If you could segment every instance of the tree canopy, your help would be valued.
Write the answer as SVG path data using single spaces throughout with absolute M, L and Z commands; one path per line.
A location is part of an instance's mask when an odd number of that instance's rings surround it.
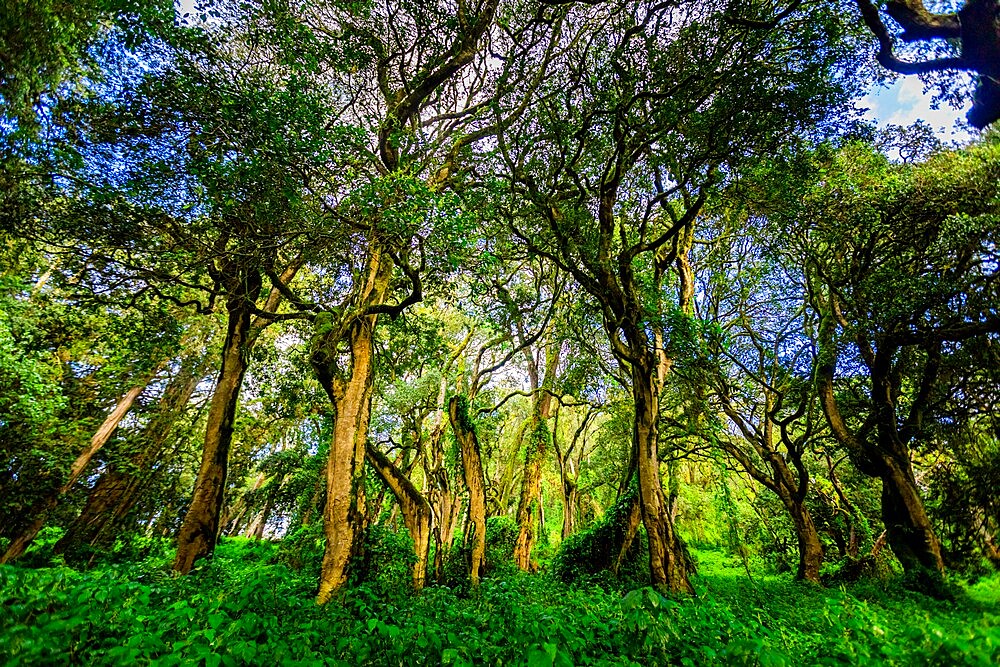
M 293 573 L 330 615 L 360 604 L 358 594 L 414 596 L 429 588 L 477 596 L 520 572 L 552 586 L 635 589 L 622 612 L 658 659 L 685 662 L 661 609 L 688 604 L 723 553 L 750 578 L 787 575 L 814 585 L 790 596 L 824 595 L 823 586 L 878 578 L 945 599 L 1000 566 L 996 482 L 1000 476 L 1000 137 L 987 127 L 1000 117 L 1000 2 L 979 0 L 928 9 L 923 2 L 564 0 L 212 0 L 179 17 L 172 3 L 93 1 L 16 3 L 0 20 L 0 585 L 54 561 L 93 572 L 117 562 L 151 562 L 198 582 L 239 544 Z M 921 127 L 883 129 L 862 120 L 855 101 L 892 73 L 919 76 L 967 112 L 976 137 L 965 146 L 944 144 Z M 528 664 L 573 664 L 559 640 L 532 640 Z M 474 658 L 439 643 L 425 652 L 453 665 Z M 367 632 L 400 627 L 370 618 Z M 236 662 L 256 659 L 243 649 L 225 655 Z M 801 661 L 830 657 L 802 648 Z

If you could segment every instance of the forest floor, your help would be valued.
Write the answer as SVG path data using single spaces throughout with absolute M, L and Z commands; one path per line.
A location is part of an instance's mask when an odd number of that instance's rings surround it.
M 749 578 L 740 562 L 717 551 L 697 551 L 700 573 L 695 577 L 696 598 L 667 598 L 646 587 L 628 592 L 597 584 L 566 586 L 549 575 L 509 574 L 485 580 L 476 591 L 431 586 L 418 597 L 402 591 L 406 587 L 376 582 L 355 586 L 323 609 L 314 605 L 315 578 L 275 562 L 273 544 L 226 540 L 211 563 L 182 578 L 168 573 L 168 553 L 139 562 L 100 565 L 84 572 L 61 566 L 0 568 L 0 663 L 10 665 L 103 664 L 205 665 L 659 665 L 984 665 L 1000 665 L 1000 576 L 953 584 L 958 597 L 945 602 L 903 589 L 895 582 L 869 581 L 827 588 L 795 583 L 788 574 Z

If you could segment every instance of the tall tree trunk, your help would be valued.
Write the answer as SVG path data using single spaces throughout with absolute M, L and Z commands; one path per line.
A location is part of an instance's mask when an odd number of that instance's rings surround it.
M 196 560 L 213 554 L 219 534 L 219 520 L 223 504 L 230 450 L 239 394 L 248 364 L 251 339 L 252 308 L 260 293 L 262 282 L 259 272 L 250 271 L 244 277 L 239 288 L 232 291 L 227 301 L 227 329 L 218 379 L 208 412 L 204 447 L 192 498 L 179 533 L 173 569 L 182 574 L 189 572 Z
M 886 473 L 882 478 L 882 515 L 888 542 L 906 572 L 922 577 L 931 572 L 942 572 L 944 568 L 940 544 L 926 511 L 909 464 L 900 465 L 893 456 L 885 456 Z
M 525 465 L 523 469 L 521 491 L 517 512 L 518 533 L 513 553 L 515 564 L 523 571 L 529 571 L 533 569 L 531 553 L 537 538 L 536 527 L 540 511 L 540 498 L 542 463 L 547 450 L 547 445 L 550 435 L 544 419 L 536 412 L 529 418 L 531 423 L 527 441 Z
M 434 567 L 435 577 L 438 583 L 444 583 L 444 557 L 451 548 L 454 541 L 454 536 L 463 513 L 463 502 L 461 496 L 449 489 L 436 491 L 437 499 L 432 505 L 434 519 L 433 526 L 433 533 L 435 541 L 435 550 Z
M 513 554 L 515 562 L 522 571 L 537 569 L 531 562 L 531 553 L 537 538 L 535 527 L 541 520 L 541 488 L 542 468 L 551 436 L 546 424 L 551 412 L 552 398 L 551 394 L 560 357 L 560 349 L 558 344 L 550 344 L 546 349 L 546 362 L 543 379 L 534 397 L 534 404 L 528 428 L 528 442 L 522 480 L 522 489 L 517 512 L 518 535 Z
M 356 307 L 363 312 L 342 323 L 333 323 L 331 314 L 324 313 L 325 318 L 317 317 L 314 324 L 317 330 L 311 360 L 316 375 L 331 400 L 334 418 L 332 439 L 326 470 L 326 501 L 323 514 L 326 545 L 321 569 L 317 604 L 325 604 L 346 582 L 348 565 L 352 556 L 358 554 L 365 515 L 364 466 L 374 379 L 374 336 L 378 315 L 364 313 L 368 307 L 382 305 L 387 297 L 393 265 L 386 251 L 374 241 L 369 250 L 366 281 L 358 293 Z M 350 358 L 349 367 L 338 369 L 339 344 L 348 343 Z
M 792 520 L 796 535 L 799 558 L 796 574 L 796 579 L 820 584 L 819 574 L 823 558 L 823 549 L 818 532 L 808 509 L 802 501 L 792 497 L 788 492 L 782 496 L 782 500 Z
M 253 520 L 247 528 L 246 537 L 259 541 L 262 540 L 265 527 L 270 515 L 271 507 L 270 500 L 265 505 L 261 512 L 256 515 Z
M 891 341 L 883 341 L 880 349 L 874 350 L 865 339 L 859 337 L 859 346 L 871 374 L 871 411 L 877 425 L 875 441 L 859 439 L 849 427 L 840 411 L 833 385 L 838 354 L 835 339 L 837 301 L 832 295 L 829 299 L 831 312 L 822 315 L 818 332 L 819 351 L 816 368 L 816 383 L 821 405 L 834 437 L 852 454 L 852 461 L 867 475 L 880 478 L 882 482 L 882 514 L 887 540 L 906 572 L 922 582 L 943 572 L 944 567 L 939 540 L 928 517 L 913 474 L 908 445 L 915 432 L 927 398 L 926 392 L 935 380 L 938 372 L 937 353 L 929 353 L 921 383 L 923 388 L 910 407 L 910 414 L 901 427 L 897 409 L 898 374 L 893 370 L 893 361 L 900 348 Z
M 404 522 L 412 538 L 417 559 L 414 565 L 413 574 L 414 590 L 418 592 L 424 587 L 426 580 L 430 541 L 431 508 L 427 501 L 406 476 L 383 454 L 369 444 L 366 453 L 376 472 L 397 498 L 402 512 Z
M 564 473 L 562 480 L 561 486 L 563 493 L 563 524 L 561 534 L 561 538 L 564 540 L 571 536 L 575 531 L 576 523 L 576 508 L 578 501 L 578 487 L 576 481 L 571 477 Z
M 139 499 L 144 481 L 152 465 L 161 458 L 176 423 L 186 408 L 206 369 L 206 355 L 198 353 L 184 359 L 179 370 L 170 381 L 159 401 L 155 412 L 136 439 L 141 448 L 126 466 L 112 466 L 102 474 L 89 493 L 83 510 L 55 546 L 56 553 L 63 553 L 77 545 L 94 546 L 108 541 L 115 528 L 131 511 Z
M 460 446 L 465 482 L 470 494 L 469 518 L 472 529 L 472 550 L 470 568 L 470 578 L 473 586 L 478 586 L 485 563 L 485 538 L 486 528 L 485 483 L 478 439 L 468 413 L 469 409 L 468 400 L 463 396 L 452 396 L 449 405 L 449 415 L 453 430 Z
M 576 459 L 572 456 L 594 413 L 592 410 L 588 412 L 576 430 L 568 447 L 564 451 L 559 442 L 559 420 L 560 414 L 557 403 L 554 413 L 553 438 L 553 447 L 559 468 L 561 497 L 563 506 L 563 522 L 561 534 L 561 539 L 565 540 L 575 532 L 577 511 L 579 500 L 579 491 L 577 479 L 578 467 L 583 456 L 586 445 L 582 444 Z
M 348 564 L 352 556 L 358 552 L 365 509 L 364 484 L 364 468 L 365 448 L 370 420 L 371 395 L 374 381 L 374 316 L 353 324 L 350 339 L 351 369 L 347 379 L 334 379 L 331 392 L 335 420 L 329 456 L 325 470 L 327 495 L 323 513 L 326 544 L 321 570 L 317 602 L 324 605 L 346 581 Z
M 61 499 L 72 487 L 86 468 L 95 454 L 109 441 L 123 418 L 127 415 L 135 401 L 148 384 L 148 379 L 128 390 L 97 430 L 86 447 L 80 453 L 72 465 L 65 481 L 46 498 L 34 508 L 35 519 L 19 534 L 14 537 L 0 560 L 0 564 L 9 563 L 21 556 L 43 527 L 49 513 L 57 506 Z
M 657 442 L 658 392 L 655 369 L 637 361 L 632 364 L 633 393 L 635 408 L 633 436 L 639 483 L 639 493 L 642 516 L 648 537 L 651 581 L 654 585 L 676 593 L 693 593 L 683 555 L 678 548 L 679 542 L 675 536 L 673 523 L 667 510 L 660 479 Z

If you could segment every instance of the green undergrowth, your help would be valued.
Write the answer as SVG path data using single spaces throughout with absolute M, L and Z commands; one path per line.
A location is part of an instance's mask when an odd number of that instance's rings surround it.
M 63 566 L 36 568 L 0 566 L 0 663 L 11 665 L 108 664 L 203 665 L 281 664 L 286 665 L 715 665 L 1000 665 L 1000 577 L 963 585 L 956 600 L 944 603 L 886 582 L 860 582 L 845 588 L 820 588 L 781 577 L 747 578 L 741 563 L 717 551 L 698 551 L 697 597 L 673 599 L 647 588 L 625 592 L 606 579 L 567 585 L 548 575 L 504 575 L 484 581 L 476 591 L 434 586 L 415 596 L 374 580 L 351 588 L 322 609 L 314 604 L 314 575 L 290 569 L 277 556 L 276 545 L 229 539 L 221 545 L 213 561 L 183 578 L 170 575 L 164 554 L 139 563 L 102 565 L 83 572 Z

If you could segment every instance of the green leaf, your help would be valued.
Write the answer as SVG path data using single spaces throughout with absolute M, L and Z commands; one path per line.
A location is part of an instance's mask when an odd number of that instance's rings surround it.
M 527 663 L 528 667 L 552 667 L 555 663 L 558 647 L 556 644 L 547 643 L 539 645 L 535 645 L 529 648 L 527 658 Z

